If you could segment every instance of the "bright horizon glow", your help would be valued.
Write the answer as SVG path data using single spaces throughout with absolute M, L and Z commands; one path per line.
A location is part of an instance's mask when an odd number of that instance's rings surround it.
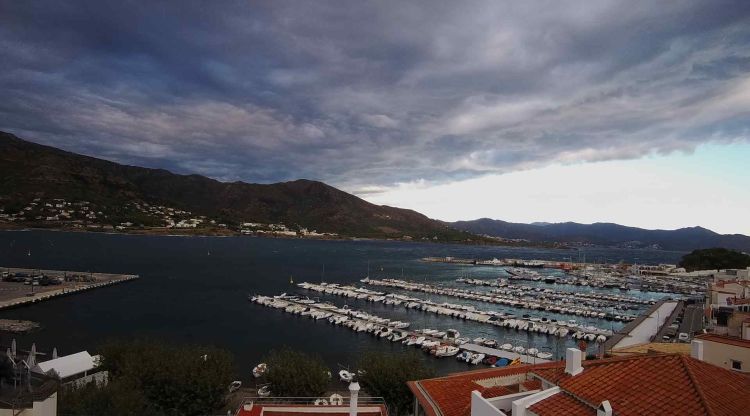
M 367 194 L 361 197 L 373 203 L 413 209 L 430 217 L 446 221 L 470 220 L 484 217 L 512 222 L 577 222 L 582 223 L 609 222 L 649 229 L 674 229 L 693 226 L 701 226 L 723 234 L 750 234 L 750 144 L 743 142 L 729 145 L 703 145 L 691 154 L 680 154 L 665 156 L 650 156 L 642 159 L 567 165 L 554 165 L 543 168 L 488 176 L 443 184 L 431 184 L 422 180 L 398 185 L 379 193 Z

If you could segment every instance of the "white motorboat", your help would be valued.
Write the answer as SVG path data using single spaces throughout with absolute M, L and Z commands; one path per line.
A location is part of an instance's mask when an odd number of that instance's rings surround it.
M 508 343 L 504 344 L 499 347 L 504 350 L 509 351 L 513 350 L 513 345 Z
M 231 393 L 236 391 L 240 389 L 242 385 L 242 382 L 240 381 L 233 381 L 229 386 L 228 391 Z
M 537 355 L 539 352 L 539 350 L 535 348 L 529 348 L 526 352 L 527 355 L 533 356 L 537 356 Z
M 490 348 L 496 348 L 498 345 L 497 341 L 492 339 L 488 339 L 483 342 L 482 343 L 483 346 Z
M 485 354 L 479 353 L 477 354 L 472 354 L 472 355 L 469 362 L 474 365 L 477 365 L 482 362 L 482 361 L 485 357 Z
M 458 346 L 468 343 L 470 341 L 469 338 L 461 337 L 457 338 L 456 337 L 453 341 L 454 344 Z
M 422 342 L 421 347 L 424 349 L 428 350 L 432 348 L 432 347 L 436 347 L 440 345 L 440 342 L 438 341 L 426 340 Z
M 552 354 L 547 352 L 539 352 L 537 355 L 538 358 L 543 359 L 548 359 L 552 358 Z
M 522 346 L 517 346 L 512 350 L 515 352 L 519 354 L 524 354 L 525 350 L 526 349 Z
M 457 360 L 462 361 L 468 362 L 472 355 L 471 353 L 467 351 L 464 351 L 459 354 L 456 357 Z
M 446 357 L 455 355 L 459 352 L 459 348 L 449 345 L 441 345 L 443 346 L 439 346 L 435 352 L 435 356 L 438 357 Z
M 445 338 L 448 339 L 456 339 L 460 337 L 460 332 L 454 329 L 448 329 L 446 332 Z
M 397 342 L 401 341 L 407 337 L 406 333 L 402 332 L 396 332 L 394 331 L 391 336 L 390 339 L 392 342 Z
M 473 340 L 473 342 L 476 344 L 481 344 L 488 339 L 485 338 L 483 337 L 478 337 Z
M 339 372 L 339 376 L 341 381 L 346 383 L 350 383 L 354 378 L 355 377 L 355 373 L 347 371 L 348 370 L 340 370 Z
M 264 386 L 262 386 L 257 392 L 258 396 L 261 397 L 269 397 L 271 393 L 270 388 L 270 386 L 266 385 Z
M 255 378 L 258 378 L 264 375 L 267 371 L 267 364 L 265 363 L 260 363 L 253 368 L 252 373 Z

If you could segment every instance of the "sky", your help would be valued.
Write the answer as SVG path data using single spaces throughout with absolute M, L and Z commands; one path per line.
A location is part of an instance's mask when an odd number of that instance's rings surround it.
M 666 229 L 699 225 L 722 232 L 750 234 L 748 158 L 750 154 L 750 2 L 746 1 L 361 1 L 149 1 L 0 1 L 0 129 L 29 140 L 117 162 L 209 176 L 223 181 L 274 182 L 303 178 L 321 180 L 370 201 L 415 209 L 437 219 L 451 220 L 487 217 L 519 222 L 540 221 L 615 222 L 635 226 Z

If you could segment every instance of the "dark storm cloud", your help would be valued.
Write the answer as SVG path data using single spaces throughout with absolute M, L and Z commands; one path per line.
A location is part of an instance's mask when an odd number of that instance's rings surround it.
M 551 163 L 636 158 L 655 152 L 689 151 L 707 141 L 748 140 L 750 104 L 750 1 L 612 2 L 278 2 L 22 2 L 0 1 L 0 128 L 29 139 L 121 162 L 202 174 L 226 180 L 273 181 L 303 177 L 319 179 L 354 190 L 373 191 L 400 181 L 451 181 L 489 173 L 531 168 Z

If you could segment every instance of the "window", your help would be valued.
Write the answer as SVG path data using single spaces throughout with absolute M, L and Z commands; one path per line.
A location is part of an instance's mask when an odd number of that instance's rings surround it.
M 742 363 L 741 361 L 733 360 L 729 360 L 731 361 L 732 369 L 737 370 L 742 370 Z

